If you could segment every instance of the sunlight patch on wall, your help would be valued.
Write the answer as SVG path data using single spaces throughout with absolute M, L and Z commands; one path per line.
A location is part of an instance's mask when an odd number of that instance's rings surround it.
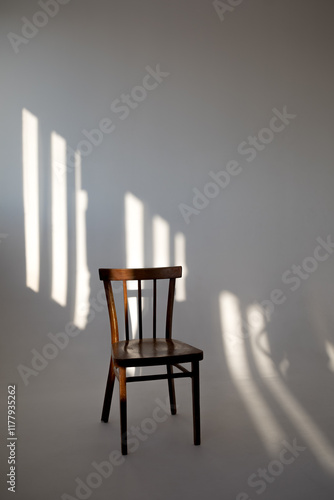
M 329 359 L 328 366 L 328 367 L 330 371 L 334 372 L 334 347 L 332 343 L 327 340 L 325 340 L 325 349 Z
M 26 275 L 26 286 L 36 292 L 39 292 L 40 272 L 40 239 L 39 206 L 39 175 L 38 170 L 39 166 L 38 157 L 38 119 L 26 109 L 22 109 L 22 151 L 23 173 L 23 193 L 24 215 L 25 241 Z
M 140 268 L 144 267 L 144 207 L 142 201 L 131 193 L 127 192 L 125 195 L 125 222 L 126 244 L 126 268 Z M 130 324 L 132 332 L 132 338 L 138 338 L 138 311 L 136 294 L 131 294 L 130 291 L 128 298 Z M 128 290 L 135 290 L 137 286 L 137 282 L 133 281 L 128 281 Z
M 186 264 L 186 240 L 184 234 L 180 232 L 177 232 L 174 238 L 174 244 L 175 266 L 182 266 L 182 278 L 176 281 L 176 285 L 175 300 L 181 302 L 186 300 L 186 278 L 188 274 L 188 270 Z
M 162 267 L 170 265 L 170 228 L 168 222 L 159 215 L 154 216 L 152 221 L 153 239 L 153 267 Z
M 126 263 L 127 267 L 131 268 L 144 267 L 144 209 L 142 201 L 128 191 L 125 195 L 125 221 L 126 243 Z
M 318 462 L 330 473 L 334 476 L 334 450 L 329 441 L 306 411 L 296 399 L 282 380 L 271 359 L 270 346 L 267 334 L 265 331 L 254 332 L 251 336 L 251 345 L 253 357 L 258 371 L 265 383 L 292 423 L 295 427 L 303 442 L 301 444 L 311 449 Z
M 87 263 L 87 250 L 86 227 L 86 213 L 88 205 L 88 196 L 87 192 L 81 189 L 81 157 L 79 152 L 76 152 L 75 161 L 75 198 L 76 220 L 76 285 L 75 300 L 74 323 L 78 328 L 83 329 L 86 327 L 90 306 L 89 302 L 90 290 L 90 275 Z
M 51 138 L 51 180 L 52 186 L 51 190 L 52 224 L 52 274 L 51 297 L 54 300 L 61 306 L 66 306 L 67 300 L 68 268 L 68 248 L 67 225 L 67 189 L 66 160 L 66 141 L 61 136 L 52 131 Z M 58 167 L 64 165 L 64 170 Z
M 269 455 L 275 457 L 280 450 L 282 445 L 282 441 L 286 438 L 284 431 L 278 423 L 273 413 L 263 397 L 256 383 L 254 382 L 250 368 L 246 350 L 246 339 L 242 340 L 242 323 L 239 302 L 236 296 L 226 291 L 220 293 L 219 299 L 221 326 L 223 340 L 227 364 L 231 377 L 239 393 L 257 432 L 263 444 Z M 238 341 L 234 342 L 231 341 L 236 334 Z

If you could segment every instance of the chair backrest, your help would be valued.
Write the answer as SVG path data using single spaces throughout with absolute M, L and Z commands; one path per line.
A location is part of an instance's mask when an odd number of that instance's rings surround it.
M 165 337 L 170 340 L 172 333 L 172 318 L 174 301 L 175 285 L 175 279 L 182 276 L 182 266 L 175 266 L 173 267 L 149 268 L 125 269 L 107 269 L 105 268 L 99 269 L 99 275 L 104 284 L 108 307 L 110 322 L 112 343 L 119 341 L 119 336 L 117 316 L 111 281 L 123 281 L 123 287 L 124 309 L 125 331 L 125 338 L 129 341 L 129 317 L 128 298 L 127 281 L 134 280 L 138 282 L 138 293 L 137 297 L 138 303 L 138 317 L 139 339 L 143 339 L 142 314 L 142 287 L 141 282 L 145 280 L 153 280 L 153 338 L 156 338 L 157 302 L 157 280 L 164 279 L 169 279 L 169 283 L 167 305 L 166 318 Z

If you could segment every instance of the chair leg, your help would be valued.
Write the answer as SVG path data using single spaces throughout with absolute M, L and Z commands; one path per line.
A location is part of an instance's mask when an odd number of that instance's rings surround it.
M 167 365 L 168 382 L 168 386 L 170 402 L 171 414 L 174 415 L 176 414 L 176 400 L 175 391 L 174 380 L 175 379 L 170 376 L 173 374 L 173 368 L 171 365 Z
M 194 441 L 194 445 L 200 445 L 201 441 L 200 420 L 200 396 L 199 373 L 199 361 L 194 361 L 196 362 L 192 362 L 192 388 L 193 410 L 193 425 Z
M 119 371 L 119 379 L 120 401 L 120 415 L 121 437 L 121 445 L 122 455 L 127 455 L 127 410 L 126 387 L 126 368 L 120 366 Z
M 113 392 L 115 377 L 114 369 L 113 364 L 112 358 L 111 357 L 107 381 L 105 393 L 102 413 L 101 420 L 106 423 L 108 422 Z

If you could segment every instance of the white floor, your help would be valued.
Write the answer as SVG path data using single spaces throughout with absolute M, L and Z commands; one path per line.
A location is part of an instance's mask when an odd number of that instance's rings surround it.
M 22 500 L 90 498 L 96 500 L 112 498 L 127 499 L 209 499 L 253 500 L 259 497 L 268 500 L 332 500 L 334 491 L 334 443 L 333 374 L 318 360 L 307 373 L 288 376 L 260 376 L 233 381 L 213 353 L 207 353 L 201 369 L 202 444 L 196 448 L 192 443 L 192 424 L 190 380 L 176 380 L 178 414 L 172 417 L 164 408 L 167 395 L 167 382 L 161 381 L 128 385 L 128 428 L 132 438 L 129 455 L 123 459 L 120 455 L 118 388 L 116 384 L 109 424 L 100 422 L 108 353 L 100 354 L 100 361 L 82 361 L 83 339 L 78 341 L 60 353 L 56 364 L 51 362 L 38 376 L 30 378 L 28 386 L 18 382 L 17 397 L 17 481 L 15 498 Z M 1 498 L 13 498 L 6 488 L 2 485 Z M 5 472 L 8 468 L 3 459 L 2 468 Z

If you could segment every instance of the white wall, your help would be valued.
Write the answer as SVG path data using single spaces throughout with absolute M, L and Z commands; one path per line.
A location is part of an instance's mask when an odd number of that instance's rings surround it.
M 290 363 L 290 373 L 302 373 L 314 362 L 320 370 L 328 370 L 324 338 L 333 343 L 333 254 L 293 292 L 282 281 L 282 274 L 314 253 L 318 238 L 334 237 L 333 217 L 332 90 L 333 5 L 329 1 L 245 0 L 220 19 L 211 1 L 103 1 L 71 0 L 32 37 L 19 45 L 17 55 L 6 35 L 11 32 L 21 35 L 23 15 L 31 20 L 40 7 L 36 1 L 1 2 L 2 43 L 1 113 L 2 165 L 0 233 L 4 235 L 0 247 L 3 354 L 10 377 L 22 384 L 16 366 L 21 363 L 31 367 L 31 349 L 41 350 L 48 341 L 47 332 L 62 332 L 74 314 L 76 273 L 74 171 L 67 172 L 68 214 L 68 293 L 65 307 L 51 299 L 52 254 L 50 135 L 56 131 L 74 150 L 83 137 L 82 130 L 96 128 L 102 118 L 111 118 L 116 128 L 82 160 L 82 190 L 87 191 L 87 257 L 91 300 L 100 289 L 98 267 L 126 267 L 124 197 L 128 191 L 144 203 L 144 266 L 153 265 L 151 220 L 157 214 L 168 222 L 172 239 L 176 233 L 183 232 L 186 242 L 186 301 L 175 304 L 175 329 L 181 338 L 205 349 L 208 371 L 225 367 L 218 296 L 225 290 L 239 298 L 241 310 L 269 298 L 273 289 L 280 288 L 286 297 L 285 304 L 277 306 L 267 329 L 273 359 L 279 365 L 285 355 Z M 22 108 L 36 116 L 39 123 L 39 166 L 40 284 L 38 293 L 26 288 L 22 156 Z M 231 159 L 238 161 L 243 170 L 197 215 L 192 215 L 187 225 L 179 210 L 179 203 L 192 205 L 193 187 L 202 191 L 209 180 L 209 172 L 223 170 Z M 109 108 L 112 102 L 142 83 L 148 65 L 170 74 L 123 120 Z M 240 143 L 269 125 L 275 107 L 281 113 L 286 105 L 287 113 L 296 115 L 251 162 L 237 150 Z M 107 316 L 104 309 L 88 324 L 83 335 L 74 340 L 82 355 L 95 348 L 97 367 L 106 359 L 109 344 Z M 70 361 L 64 351 L 47 369 L 52 379 Z M 171 264 L 175 264 L 171 240 Z

